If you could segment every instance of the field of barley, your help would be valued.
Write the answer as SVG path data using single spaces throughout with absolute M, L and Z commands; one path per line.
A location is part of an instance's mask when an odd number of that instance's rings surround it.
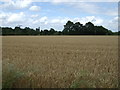
M 2 75 L 2 84 L 3 88 L 117 88 L 118 86 L 118 37 L 116 36 L 3 36 L 2 39 L 2 70 L 3 68 Z

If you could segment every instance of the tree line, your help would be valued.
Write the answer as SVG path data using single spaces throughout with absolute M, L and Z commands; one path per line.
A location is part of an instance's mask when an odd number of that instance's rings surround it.
M 51 30 L 44 29 L 46 30 L 40 30 L 40 27 L 35 29 L 32 29 L 28 27 L 25 27 L 23 30 L 21 27 L 17 26 L 13 29 L 10 27 L 0 27 L 1 28 L 0 30 L 2 30 L 2 35 L 120 35 L 120 31 L 118 32 L 113 32 L 110 30 L 109 30 L 102 26 L 95 26 L 93 23 L 89 22 L 88 22 L 84 25 L 79 22 L 74 23 L 70 21 L 69 21 L 64 25 L 64 29 L 61 31 L 55 30 L 52 28 L 49 29 Z

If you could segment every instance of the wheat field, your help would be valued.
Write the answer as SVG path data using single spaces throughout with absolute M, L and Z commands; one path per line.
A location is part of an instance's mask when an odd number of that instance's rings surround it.
M 117 88 L 118 86 L 118 36 L 3 36 L 2 39 L 2 68 L 3 70 L 2 75 L 2 80 L 3 88 Z

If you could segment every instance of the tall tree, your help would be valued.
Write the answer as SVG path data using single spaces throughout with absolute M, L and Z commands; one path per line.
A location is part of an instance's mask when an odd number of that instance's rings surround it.
M 94 28 L 94 24 L 90 22 L 89 22 L 85 24 L 86 30 L 87 30 L 86 33 L 91 35 L 95 35 L 96 34 L 96 30 Z
M 64 25 L 63 35 L 64 34 L 68 35 L 73 33 L 72 32 L 72 31 L 74 23 L 70 21 L 69 21 L 65 24 L 67 25 Z
M 49 32 L 51 36 L 52 35 L 53 35 L 57 32 L 52 28 L 51 27 Z

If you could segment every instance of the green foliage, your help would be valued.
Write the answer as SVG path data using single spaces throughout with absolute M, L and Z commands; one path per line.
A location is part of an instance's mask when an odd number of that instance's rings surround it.
M 74 23 L 70 21 L 68 21 L 64 26 L 64 27 L 63 31 L 56 31 L 52 28 L 49 29 L 51 30 L 44 29 L 46 30 L 41 30 L 40 32 L 40 27 L 36 28 L 36 30 L 32 29 L 28 27 L 26 27 L 23 29 L 19 28 L 21 27 L 16 27 L 13 29 L 9 27 L 2 27 L 2 35 L 120 35 L 120 33 L 118 32 L 112 32 L 112 31 L 107 29 L 102 26 L 94 26 L 94 24 L 90 22 L 89 22 L 84 25 L 79 22 Z

